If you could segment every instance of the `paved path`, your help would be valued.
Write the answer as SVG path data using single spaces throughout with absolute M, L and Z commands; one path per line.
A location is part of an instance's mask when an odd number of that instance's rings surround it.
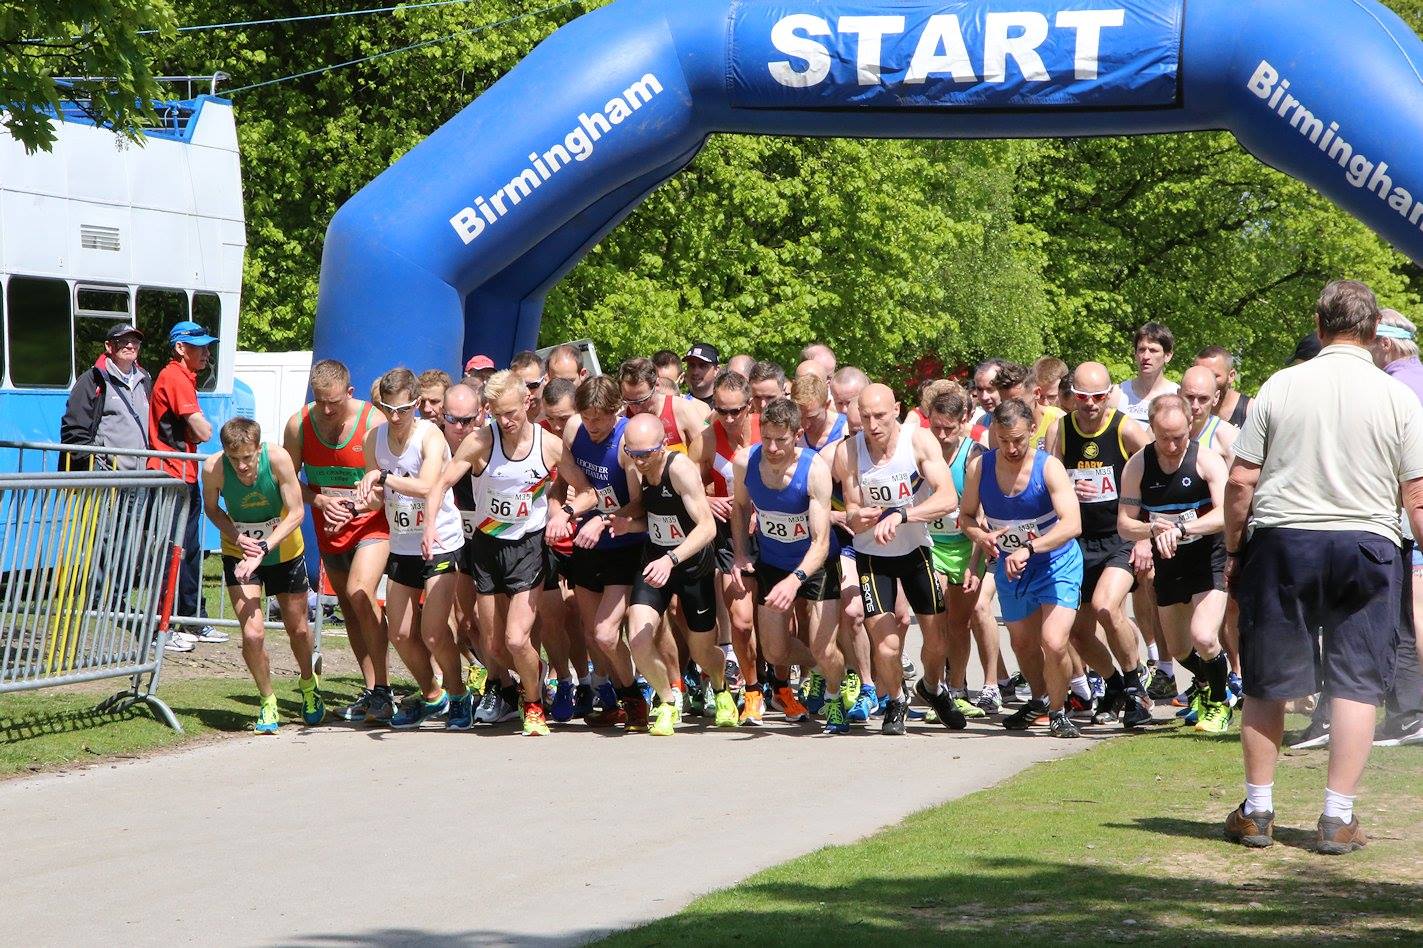
M 1091 743 L 1014 735 L 987 724 L 950 736 L 939 725 L 912 724 L 905 739 L 882 738 L 876 730 L 829 738 L 801 725 L 719 731 L 694 724 L 670 740 L 576 729 L 541 740 L 519 738 L 504 728 L 461 734 L 285 727 L 279 736 L 233 739 L 150 759 L 0 784 L 0 815 L 7 869 L 0 885 L 0 911 L 8 944 L 436 945 L 566 944 L 673 913 L 697 896 L 821 845 L 854 841 L 915 811 L 998 782 L 1032 763 L 1082 749 Z M 788 793 L 764 792 L 784 779 Z

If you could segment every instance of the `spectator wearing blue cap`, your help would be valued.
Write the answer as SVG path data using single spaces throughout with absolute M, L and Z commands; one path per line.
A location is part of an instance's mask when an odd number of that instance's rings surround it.
M 197 374 L 206 368 L 210 359 L 209 346 L 219 341 L 196 322 L 182 320 L 171 328 L 168 339 L 174 350 L 171 360 L 158 374 L 149 403 L 149 439 L 154 450 L 196 454 L 199 445 L 212 437 L 212 426 L 202 413 L 197 394 Z M 202 497 L 198 482 L 198 463 L 194 460 L 153 458 L 149 465 L 185 482 L 189 491 L 188 515 L 183 546 L 184 554 L 180 566 L 176 614 L 186 616 L 206 615 L 199 593 L 202 553 L 199 532 Z M 229 636 L 204 624 L 192 631 L 181 629 L 172 634 L 166 647 L 172 651 L 191 651 L 197 642 L 225 642 Z

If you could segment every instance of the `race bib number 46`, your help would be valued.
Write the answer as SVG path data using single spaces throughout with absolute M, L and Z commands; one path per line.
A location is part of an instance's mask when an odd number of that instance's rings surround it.
M 1074 485 L 1079 501 L 1083 503 L 1101 503 L 1119 500 L 1114 468 L 1108 467 L 1084 469 L 1069 469 L 1068 473 Z
M 425 515 L 425 503 L 423 498 L 417 498 L 402 494 L 395 493 L 392 508 L 389 512 L 389 524 L 393 533 L 401 535 L 417 534 L 423 531 Z
M 788 543 L 809 539 L 810 535 L 808 513 L 785 513 L 757 509 L 758 531 L 767 538 Z
M 677 517 L 672 515 L 664 515 L 649 513 L 647 519 L 650 537 L 655 544 L 664 547 L 672 548 L 681 544 L 687 538 Z

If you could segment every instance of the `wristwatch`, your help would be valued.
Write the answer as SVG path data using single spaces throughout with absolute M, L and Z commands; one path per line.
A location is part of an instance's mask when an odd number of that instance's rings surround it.
M 679 565 L 681 561 L 674 550 L 669 550 L 665 555 L 671 560 L 674 566 Z
M 1023 548 L 1029 552 L 1030 557 L 1036 553 L 1033 543 L 1033 540 L 1029 540 L 1025 543 Z
M 575 515 L 575 510 L 571 503 L 565 502 L 562 506 L 562 510 L 572 519 Z
M 800 582 L 803 583 L 807 581 L 808 577 L 807 573 L 802 569 L 798 568 L 793 571 L 792 575 Z
M 382 470 L 376 483 L 379 485 L 384 486 L 389 476 L 390 472 Z
M 269 552 L 269 548 L 268 544 L 266 540 L 260 540 L 256 542 L 260 549 L 263 556 L 264 556 Z

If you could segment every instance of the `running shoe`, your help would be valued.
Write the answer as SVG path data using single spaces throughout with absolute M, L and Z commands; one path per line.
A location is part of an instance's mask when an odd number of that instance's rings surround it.
M 879 699 L 874 685 L 868 684 L 862 684 L 860 692 L 847 712 L 847 719 L 852 723 L 866 723 L 878 707 Z
M 488 688 L 484 691 L 473 715 L 474 723 L 492 725 L 498 721 L 501 713 L 501 702 L 500 689 L 496 686 Z
M 1423 744 L 1423 718 L 1416 719 L 1411 721 L 1403 720 L 1396 720 L 1386 717 L 1373 744 L 1377 746 L 1391 747 L 1396 746 L 1409 746 L 1417 744 Z
M 189 633 L 180 630 L 170 632 L 164 645 L 164 651 L 178 653 L 185 653 L 194 651 L 196 644 L 196 639 Z
M 881 729 L 882 735 L 901 736 L 905 735 L 905 725 L 907 713 L 907 704 L 902 700 L 895 699 L 887 702 L 885 708 L 884 717 Z
M 209 625 L 204 625 L 195 632 L 190 634 L 194 641 L 199 644 L 220 644 L 228 642 L 230 638 L 229 634 Z
M 579 684 L 575 688 L 573 717 L 581 719 L 588 717 L 594 711 L 594 691 L 589 685 Z
M 818 670 L 813 670 L 801 687 L 801 701 L 808 712 L 813 715 L 820 714 L 826 702 L 826 681 Z
M 915 693 L 932 708 L 941 723 L 952 730 L 961 730 L 966 727 L 965 715 L 960 711 L 951 695 L 941 682 L 937 689 L 932 694 L 924 680 L 920 679 L 915 686 Z
M 641 690 L 644 701 L 650 709 L 659 699 L 650 683 L 640 675 L 635 680 L 637 687 Z
M 619 708 L 619 703 L 616 690 L 611 681 L 605 680 L 596 687 L 596 694 L 598 706 L 605 710 L 615 709 Z
M 903 655 L 901 660 L 903 677 L 906 681 L 914 678 L 917 673 L 917 668 L 913 660 Z
M 1203 700 L 1200 708 L 1199 719 L 1194 727 L 1194 731 L 1214 736 L 1224 735 L 1228 733 L 1232 718 L 1232 710 L 1226 702 Z
M 1178 711 L 1175 715 L 1181 719 L 1185 726 L 1194 727 L 1200 720 L 1207 699 L 1205 690 L 1201 689 L 1195 692 L 1192 696 L 1190 705 Z
M 309 690 L 299 679 L 299 686 L 302 702 L 302 714 L 304 723 L 310 726 L 319 725 L 324 720 L 326 713 L 326 708 L 319 691 L 319 678 L 313 674 Z
M 1045 700 L 1034 698 L 1021 706 L 1017 711 L 1003 719 L 1002 726 L 1011 730 L 1026 730 L 1038 721 L 1039 717 L 1048 712 L 1048 706 Z
M 630 732 L 646 731 L 649 726 L 650 706 L 640 693 L 624 700 L 624 709 L 626 716 L 626 730 Z
M 258 716 L 254 728 L 257 734 L 273 734 L 277 732 L 279 725 L 278 707 L 275 695 L 261 697 Z
M 610 728 L 627 724 L 627 714 L 619 705 L 614 705 L 596 710 L 585 717 L 585 723 L 591 728 Z
M 1260 811 L 1246 815 L 1244 808 L 1244 802 L 1230 813 L 1225 823 L 1224 834 L 1227 840 L 1253 848 L 1265 848 L 1273 845 L 1274 811 Z
M 715 726 L 721 728 L 735 728 L 739 722 L 739 717 L 735 702 L 729 690 L 715 693 L 714 701 L 715 711 Z
M 676 705 L 669 702 L 665 702 L 658 707 L 653 721 L 648 729 L 649 734 L 656 736 L 672 736 L 675 732 L 678 716 Z
M 570 681 L 558 681 L 554 691 L 554 698 L 549 708 L 549 718 L 558 723 L 568 723 L 575 715 L 574 683 Z
M 974 703 L 967 699 L 966 693 L 954 692 L 952 694 L 954 701 L 955 707 L 963 714 L 966 719 L 977 719 L 987 717 L 986 713 Z
M 1138 688 L 1133 687 L 1123 690 L 1121 704 L 1121 722 L 1124 729 L 1133 729 L 1150 723 L 1154 720 L 1150 712 L 1151 704 L 1150 699 Z
M 535 702 L 525 702 L 523 706 L 522 719 L 522 736 L 548 736 L 550 732 L 542 704 Z
M 1155 700 L 1164 700 L 1172 698 L 1177 694 L 1177 686 L 1173 675 L 1169 675 L 1157 667 L 1152 670 L 1152 676 L 1147 686 L 1148 696 Z
M 1337 855 L 1347 854 L 1368 844 L 1368 838 L 1361 828 L 1356 815 L 1347 823 L 1338 818 L 1321 815 L 1318 821 L 1314 850 L 1320 854 Z
M 415 729 L 426 720 L 446 714 L 450 704 L 448 693 L 443 690 L 437 700 L 431 701 L 417 699 L 399 710 L 390 720 L 390 727 L 397 729 Z
M 394 701 L 391 691 L 387 688 L 375 690 L 372 694 L 366 712 L 365 723 L 369 725 L 388 725 L 395 712 Z
M 730 690 L 735 691 L 744 688 L 745 683 L 742 674 L 738 661 L 733 657 L 727 657 L 725 661 L 724 674 L 727 685 Z
M 686 713 L 691 716 L 701 717 L 706 715 L 708 705 L 707 696 L 707 690 L 698 681 L 694 686 L 692 681 L 683 678 L 688 687 L 685 697 Z
M 1065 709 L 1070 717 L 1084 716 L 1090 719 L 1095 716 L 1095 702 L 1091 699 L 1083 699 L 1073 692 L 1069 692 L 1065 705 Z
M 521 718 L 520 704 L 521 698 L 518 688 L 512 684 L 500 689 L 499 700 L 497 707 L 498 715 L 494 723 L 503 723 Z
M 486 687 L 488 679 L 488 671 L 484 666 L 471 662 L 468 668 L 466 680 L 466 687 L 469 692 L 476 695 L 482 695 Z
M 1081 737 L 1080 731 L 1067 714 L 1065 710 L 1051 712 L 1048 728 L 1048 735 L 1055 738 L 1069 739 Z
M 849 725 L 843 704 L 837 700 L 832 700 L 825 705 L 825 717 L 824 734 L 845 734 L 849 732 Z
M 1105 694 L 1106 688 L 1105 679 L 1096 671 L 1089 668 L 1086 672 L 1089 688 L 1089 693 L 1092 699 L 1099 699 Z
M 445 729 L 449 731 L 464 731 L 472 729 L 474 722 L 474 701 L 472 692 L 466 691 L 463 695 L 451 698 L 445 725 Z
M 1198 679 L 1193 679 L 1191 684 L 1186 691 L 1182 692 L 1174 697 L 1171 702 L 1172 705 L 1179 708 L 1188 708 L 1193 706 L 1196 694 L 1203 689 L 1201 683 Z
M 1290 748 L 1296 750 L 1318 749 L 1329 746 L 1330 740 L 1330 732 L 1328 719 L 1316 718 L 1311 720 L 1309 726 L 1289 743 Z
M 806 708 L 796 696 L 795 692 L 790 686 L 783 686 L 775 690 L 773 697 L 772 708 L 783 713 L 787 721 L 794 723 L 808 720 L 810 715 Z
M 1229 673 L 1227 681 L 1227 691 L 1228 695 L 1227 702 L 1234 708 L 1238 706 L 1244 700 L 1243 691 L 1243 683 L 1241 677 L 1233 673 Z
M 987 684 L 980 690 L 974 702 L 975 706 L 985 715 L 994 715 L 1000 713 L 1002 709 L 1002 702 L 1000 693 L 996 684 Z
M 847 710 L 853 707 L 862 692 L 862 680 L 858 672 L 852 669 L 847 669 L 842 679 L 839 694 L 842 705 Z
M 369 689 L 363 689 L 359 696 L 350 704 L 336 709 L 331 713 L 337 718 L 349 722 L 365 722 L 374 693 Z
M 1020 672 L 1015 672 L 1010 676 L 1006 689 L 1002 689 L 1005 701 L 1011 700 L 1021 704 L 1029 702 L 1033 699 L 1031 688 L 1024 675 Z
M 747 690 L 745 694 L 744 705 L 740 718 L 740 726 L 762 726 L 765 711 L 764 706 L 764 696 L 760 690 Z

